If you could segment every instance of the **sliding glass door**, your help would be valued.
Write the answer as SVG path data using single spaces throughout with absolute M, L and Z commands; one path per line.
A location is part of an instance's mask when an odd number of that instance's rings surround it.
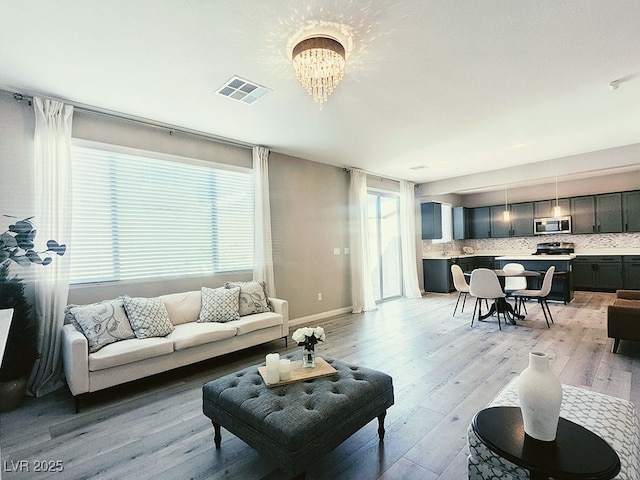
M 402 278 L 399 209 L 399 196 L 377 193 L 369 193 L 368 202 L 369 256 L 371 271 L 371 279 L 375 300 L 380 301 L 402 295 Z

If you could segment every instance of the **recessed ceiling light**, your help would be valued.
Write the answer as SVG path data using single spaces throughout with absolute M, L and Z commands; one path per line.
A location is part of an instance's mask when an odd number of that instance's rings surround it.
M 428 168 L 426 165 L 417 165 L 419 166 L 415 166 L 408 168 L 411 170 L 418 170 Z
M 510 148 L 517 149 L 522 148 L 527 146 L 527 144 L 523 143 L 518 143 L 520 144 L 515 144 L 510 146 Z
M 236 100 L 242 103 L 251 105 L 261 98 L 270 91 L 270 89 L 249 81 L 237 76 L 234 76 L 216 91 L 217 94 Z

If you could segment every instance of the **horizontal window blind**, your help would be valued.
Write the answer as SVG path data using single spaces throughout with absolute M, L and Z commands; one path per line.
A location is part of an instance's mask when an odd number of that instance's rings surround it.
M 72 149 L 73 183 L 72 241 L 70 247 L 72 283 L 82 283 L 205 274 L 252 269 L 254 212 L 252 174 L 247 171 L 228 170 L 211 166 L 170 160 L 74 145 Z

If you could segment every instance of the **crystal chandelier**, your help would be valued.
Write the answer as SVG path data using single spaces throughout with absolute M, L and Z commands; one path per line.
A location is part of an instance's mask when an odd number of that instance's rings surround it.
M 293 48 L 292 55 L 293 65 L 297 78 L 321 109 L 323 104 L 328 98 L 344 75 L 345 61 L 345 49 L 342 44 L 333 38 L 325 37 L 311 37 L 301 41 Z

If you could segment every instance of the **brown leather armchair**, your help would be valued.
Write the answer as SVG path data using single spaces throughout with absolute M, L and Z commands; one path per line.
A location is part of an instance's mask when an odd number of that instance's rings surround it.
M 611 353 L 616 353 L 621 340 L 626 340 L 640 342 L 640 290 L 617 290 L 617 297 L 613 305 L 608 306 L 607 320 L 608 337 L 615 339 Z

